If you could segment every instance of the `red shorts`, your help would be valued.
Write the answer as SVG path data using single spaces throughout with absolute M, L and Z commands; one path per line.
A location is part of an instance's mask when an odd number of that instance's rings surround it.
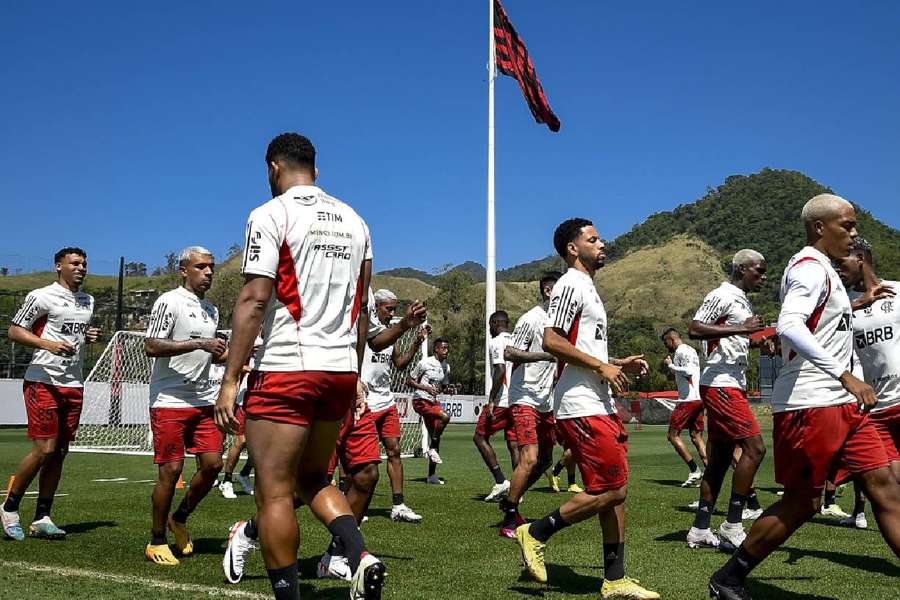
M 436 423 L 441 420 L 441 416 L 443 409 L 440 402 L 427 400 L 420 398 L 413 398 L 413 408 L 415 412 L 421 416 L 426 425 L 429 429 L 433 428 Z
M 63 387 L 25 380 L 23 384 L 23 393 L 27 416 L 27 435 L 31 440 L 50 439 L 57 439 L 61 442 L 69 442 L 75 439 L 83 404 L 83 387 Z
M 787 489 L 808 490 L 818 490 L 824 487 L 826 480 L 839 484 L 851 475 L 887 466 L 888 456 L 876 429 L 867 415 L 859 413 L 855 403 L 847 403 L 842 405 L 780 412 L 773 415 L 773 426 L 775 480 Z
M 618 415 L 596 415 L 592 416 L 558 420 L 557 424 L 567 449 L 570 449 L 581 474 L 585 489 L 588 493 L 597 494 L 621 488 L 626 485 L 628 477 L 628 436 Z
M 234 415 L 239 424 L 238 431 L 236 435 L 241 436 L 245 436 L 245 411 L 240 405 L 236 405 Z
M 154 464 L 161 464 L 183 460 L 186 451 L 192 454 L 215 453 L 222 455 L 224 443 L 224 434 L 215 426 L 213 406 L 174 408 L 150 408 L 150 418 L 154 449 Z
M 552 448 L 555 441 L 555 428 L 556 422 L 552 412 L 542 413 L 533 407 L 519 404 L 515 404 L 510 409 L 517 446 L 520 448 L 524 446 L 537 444 L 542 449 Z
M 674 429 L 679 432 L 688 429 L 694 432 L 702 432 L 704 428 L 704 405 L 702 400 L 695 401 L 677 402 L 671 416 L 670 414 L 669 428 Z
M 315 421 L 341 421 L 355 403 L 358 374 L 350 372 L 299 371 L 289 372 L 265 372 L 254 370 L 248 375 L 248 387 L 245 395 L 244 406 L 247 417 L 307 427 Z
M 869 413 L 869 419 L 875 428 L 882 441 L 890 462 L 900 461 L 900 403 L 890 408 L 879 411 Z
M 760 435 L 760 428 L 751 410 L 745 391 L 739 388 L 735 388 L 700 386 L 700 392 L 708 420 L 708 434 L 710 441 L 717 441 L 734 442 Z
M 488 411 L 482 409 L 476 426 L 475 433 L 485 438 L 488 438 L 498 431 L 505 430 L 505 439 L 509 441 L 516 441 L 515 430 L 513 426 L 511 408 L 503 408 L 495 406 L 490 413 L 491 417 L 490 425 L 488 425 Z
M 375 421 L 375 414 L 367 409 L 360 418 L 354 422 L 349 412 L 343 423 L 336 444 L 336 451 L 330 462 L 328 473 L 333 473 L 338 459 L 340 460 L 342 472 L 346 474 L 352 473 L 361 466 L 372 463 L 380 463 L 379 439 Z
M 567 442 L 564 438 L 562 434 L 561 430 L 559 426 L 559 422 L 557 420 L 554 428 L 554 432 L 556 444 L 560 445 L 564 450 L 568 450 Z
M 399 414 L 396 404 L 391 404 L 391 406 L 378 412 L 372 413 L 372 415 L 379 439 L 382 440 L 401 437 L 401 430 Z

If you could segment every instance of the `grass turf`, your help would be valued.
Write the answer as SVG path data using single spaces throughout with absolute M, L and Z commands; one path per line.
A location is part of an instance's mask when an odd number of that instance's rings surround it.
M 69 457 L 53 514 L 55 521 L 70 533 L 66 541 L 0 541 L 0 598 L 192 598 L 221 595 L 224 589 L 243 592 L 243 597 L 266 597 L 271 590 L 259 555 L 251 557 L 243 583 L 227 587 L 221 572 L 222 547 L 231 523 L 254 512 L 252 496 L 225 501 L 215 489 L 188 521 L 197 553 L 172 569 L 153 565 L 142 556 L 148 537 L 151 484 L 140 480 L 154 479 L 155 469 L 149 457 L 72 453 Z M 471 441 L 472 426 L 452 425 L 444 435 L 440 474 L 448 482 L 443 487 L 425 485 L 425 460 L 406 460 L 406 503 L 425 516 L 420 525 L 396 524 L 389 521 L 390 495 L 384 470 L 363 531 L 371 551 L 385 561 L 390 572 L 384 598 L 452 599 L 470 597 L 487 600 L 529 597 L 549 598 L 598 597 L 602 575 L 599 526 L 592 520 L 565 529 L 552 539 L 546 551 L 550 584 L 541 585 L 522 578 L 516 543 L 497 537 L 498 507 L 480 500 L 493 483 Z M 697 497 L 697 491 L 678 488 L 687 471 L 667 443 L 662 427 L 646 427 L 630 433 L 630 480 L 627 513 L 626 572 L 669 599 L 706 598 L 706 579 L 728 557 L 713 550 L 689 550 L 683 540 L 693 515 L 685 506 Z M 875 528 L 870 512 L 868 531 L 847 530 L 830 518 L 816 517 L 755 571 L 750 588 L 757 599 L 896 599 L 900 567 Z M 346 598 L 346 583 L 315 579 L 315 565 L 328 540 L 327 532 L 306 510 L 300 510 L 301 544 L 300 552 L 301 594 L 304 598 Z M 29 445 L 22 429 L 0 430 L 0 477 L 11 473 Z M 542 517 L 570 495 L 550 493 L 543 478 L 526 497 L 521 511 L 526 518 Z M 770 455 L 765 460 L 756 484 L 764 507 L 776 500 Z M 21 514 L 27 530 L 35 503 L 31 494 L 22 503 Z M 151 582 L 175 583 L 189 588 L 150 587 Z M 126 482 L 97 482 L 93 479 L 127 477 Z M 846 510 L 852 502 L 852 491 L 841 500 Z M 728 482 L 718 504 L 723 507 L 728 495 Z M 722 521 L 721 514 L 713 519 L 714 528 Z M 501 461 L 509 476 L 507 456 Z

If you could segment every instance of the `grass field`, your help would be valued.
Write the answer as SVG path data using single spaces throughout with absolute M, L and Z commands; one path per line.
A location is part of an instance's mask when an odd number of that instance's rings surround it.
M 252 557 L 243 583 L 226 587 L 221 571 L 222 547 L 230 524 L 255 510 L 252 496 L 225 501 L 215 489 L 188 522 L 195 541 L 196 555 L 174 568 L 161 568 L 146 561 L 142 553 L 149 534 L 149 497 L 154 470 L 151 458 L 73 453 L 69 458 L 54 510 L 55 521 L 70 532 L 67 540 L 59 542 L 33 540 L 0 542 L 0 598 L 133 599 L 137 598 L 268 597 L 269 584 L 259 555 Z M 385 473 L 363 528 L 370 550 L 385 561 L 390 571 L 384 598 L 505 600 L 513 597 L 562 598 L 598 597 L 602 574 L 598 527 L 592 520 L 564 530 L 552 539 L 547 552 L 550 584 L 542 585 L 522 579 L 516 543 L 497 537 L 498 506 L 480 501 L 492 482 L 471 442 L 471 426 L 450 425 L 441 448 L 445 461 L 439 472 L 448 482 L 442 487 L 424 485 L 425 463 L 421 458 L 406 461 L 406 502 L 425 516 L 421 525 L 395 524 L 389 520 L 390 497 Z M 705 599 L 706 579 L 727 557 L 712 550 L 689 550 L 683 540 L 692 517 L 685 505 L 696 498 L 697 492 L 676 487 L 686 474 L 658 426 L 631 432 L 629 498 L 627 502 L 626 572 L 669 599 Z M 756 570 L 751 589 L 756 599 L 895 599 L 900 597 L 900 567 L 877 531 L 869 514 L 870 531 L 846 530 L 829 518 L 817 517 Z M 315 565 L 328 540 L 324 528 L 300 510 L 302 598 L 346 598 L 345 584 L 315 579 Z M 7 477 L 29 445 L 21 429 L 0 430 L 0 475 Z M 521 511 L 528 519 L 545 515 L 567 497 L 550 493 L 543 479 L 526 497 Z M 765 506 L 775 501 L 771 455 L 765 461 L 757 484 Z M 23 501 L 22 516 L 27 528 L 34 507 L 34 495 Z M 94 480 L 124 477 L 128 480 L 110 483 Z M 853 501 L 845 495 L 841 502 L 846 510 Z

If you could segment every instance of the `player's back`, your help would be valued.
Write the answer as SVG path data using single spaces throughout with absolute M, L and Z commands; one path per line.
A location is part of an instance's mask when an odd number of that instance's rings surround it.
M 314 186 L 296 186 L 252 211 L 247 226 L 247 244 L 243 266 L 244 273 L 261 275 L 274 278 L 274 292 L 263 323 L 263 344 L 258 351 L 254 368 L 264 371 L 298 371 L 315 370 L 341 372 L 357 372 L 356 345 L 356 322 L 363 294 L 360 275 L 362 262 L 372 257 L 367 225 L 351 207 Z

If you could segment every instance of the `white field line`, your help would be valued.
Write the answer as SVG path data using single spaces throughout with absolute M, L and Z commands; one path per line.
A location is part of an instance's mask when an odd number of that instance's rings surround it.
M 188 584 L 157 580 L 139 577 L 81 569 L 47 565 L 41 565 L 17 561 L 0 560 L 0 566 L 8 568 L 37 573 L 49 573 L 56 576 L 91 579 L 128 585 L 202 594 L 215 597 L 249 598 L 270 599 L 269 595 L 259 593 L 219 587 Z

